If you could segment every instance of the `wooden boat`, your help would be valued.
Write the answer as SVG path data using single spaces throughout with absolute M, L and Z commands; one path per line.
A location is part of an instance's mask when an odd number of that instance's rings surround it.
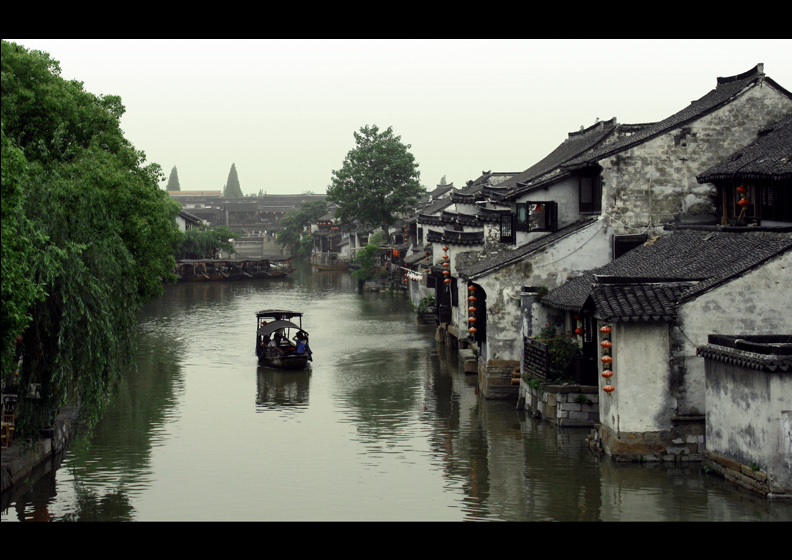
M 179 282 L 216 281 L 278 278 L 285 277 L 294 271 L 291 258 L 274 260 L 268 258 L 260 259 L 207 259 L 189 259 L 179 260 L 174 271 Z
M 202 261 L 184 260 L 178 262 L 177 267 L 178 282 L 200 282 L 210 280 L 206 270 L 206 264 Z
M 224 281 L 228 279 L 229 275 L 227 263 L 225 261 L 212 259 L 205 260 L 206 270 L 209 277 L 208 281 Z
M 270 270 L 270 259 L 261 259 L 252 261 L 250 267 L 250 272 L 253 278 L 259 279 L 263 279 L 272 278 L 273 276 Z
M 276 278 L 285 277 L 292 273 L 294 270 L 291 258 L 286 258 L 284 259 L 271 259 L 269 268 L 270 278 Z
M 226 269 L 228 275 L 227 280 L 245 280 L 252 279 L 253 275 L 249 272 L 250 264 L 250 260 L 240 260 L 229 260 L 225 261 Z
M 308 333 L 302 329 L 302 312 L 270 309 L 257 312 L 256 354 L 260 364 L 285 369 L 304 369 L 312 359 L 312 355 L 308 342 Z M 298 320 L 299 324 L 293 323 L 294 318 Z

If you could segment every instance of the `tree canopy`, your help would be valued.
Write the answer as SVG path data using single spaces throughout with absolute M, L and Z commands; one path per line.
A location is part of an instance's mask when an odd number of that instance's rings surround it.
M 304 235 L 306 228 L 328 212 L 326 200 L 315 200 L 304 203 L 300 207 L 289 211 L 280 222 L 280 228 L 276 237 L 276 243 L 290 250 L 291 256 L 298 258 L 310 258 L 312 243 L 310 234 Z
M 414 157 L 409 151 L 410 145 L 402 144 L 401 137 L 393 134 L 392 126 L 381 132 L 376 125 L 362 127 L 359 132 L 354 133 L 356 147 L 348 152 L 341 169 L 332 171 L 332 181 L 327 190 L 327 200 L 337 204 L 335 215 L 343 223 L 359 222 L 363 226 L 382 227 L 389 241 L 388 228 L 402 212 L 414 205 L 425 192 L 419 181 L 420 175 Z
M 174 166 L 171 171 L 168 182 L 166 188 L 167 191 L 180 191 L 180 185 L 178 176 L 178 172 L 176 166 Z
M 235 247 L 231 240 L 242 237 L 225 226 L 217 226 L 213 228 L 200 230 L 196 228 L 190 229 L 186 231 L 184 240 L 179 251 L 179 255 L 181 259 L 191 259 L 214 258 L 217 253 L 221 251 L 233 255 L 236 251 Z
M 162 294 L 162 279 L 173 279 L 174 254 L 182 238 L 174 219 L 181 208 L 158 185 L 165 178 L 158 164 L 145 164 L 145 155 L 125 140 L 119 124 L 124 108 L 118 96 L 98 96 L 85 91 L 81 82 L 61 79 L 59 64 L 46 54 L 2 40 L 0 116 L 2 132 L 2 330 L 0 337 L 3 376 L 11 372 L 22 356 L 20 374 L 6 377 L 6 383 L 22 388 L 37 387 L 38 395 L 34 398 L 25 390 L 19 390 L 17 433 L 31 435 L 48 424 L 67 397 L 77 398 L 88 422 L 97 419 L 108 393 L 128 366 L 133 355 L 135 315 L 142 304 Z
M 242 197 L 244 196 L 241 188 L 235 164 L 232 164 L 224 190 L 223 195 L 225 197 Z

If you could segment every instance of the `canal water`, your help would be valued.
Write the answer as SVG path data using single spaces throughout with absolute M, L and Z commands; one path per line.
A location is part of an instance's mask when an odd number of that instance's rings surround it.
M 357 293 L 348 273 L 302 270 L 282 280 L 167 285 L 165 296 L 146 307 L 140 315 L 138 369 L 127 377 L 91 438 L 76 438 L 57 469 L 2 507 L 2 521 L 495 521 L 791 521 L 792 504 L 766 501 L 734 488 L 699 467 L 616 463 L 593 456 L 584 445 L 587 429 L 558 430 L 527 417 L 510 402 L 485 401 L 477 396 L 475 376 L 460 372 L 455 355 L 437 347 L 432 326 L 417 326 L 403 294 Z M 306 371 L 290 372 L 258 367 L 254 352 L 255 311 L 272 307 L 304 311 L 303 327 L 310 332 L 314 361 Z

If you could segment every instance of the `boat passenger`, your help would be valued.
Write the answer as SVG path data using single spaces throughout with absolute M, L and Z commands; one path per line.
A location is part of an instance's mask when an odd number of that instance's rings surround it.
M 308 347 L 308 339 L 306 334 L 304 331 L 300 331 L 295 335 L 294 339 L 296 342 L 296 346 L 295 353 L 300 354 L 307 353 L 310 358 L 311 353 Z
M 304 354 L 307 344 L 307 340 L 305 335 L 303 331 L 299 331 L 292 339 L 296 342 L 295 353 L 298 354 Z
M 270 348 L 274 348 L 276 351 L 283 355 L 284 353 L 282 349 L 280 347 L 280 342 L 282 338 L 280 334 L 276 333 L 273 339 L 270 341 L 269 346 Z
M 256 355 L 259 356 L 264 353 L 269 342 L 269 335 L 264 336 L 259 336 L 259 343 L 256 348 Z

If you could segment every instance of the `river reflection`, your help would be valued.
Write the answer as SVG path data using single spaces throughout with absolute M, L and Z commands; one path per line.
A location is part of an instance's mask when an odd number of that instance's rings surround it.
M 2 520 L 232 520 L 478 520 L 551 521 L 790 520 L 792 504 L 773 503 L 731 489 L 696 466 L 623 465 L 595 458 L 585 447 L 586 430 L 559 430 L 525 417 L 512 402 L 484 401 L 477 396 L 475 376 L 460 373 L 455 355 L 435 346 L 433 327 L 416 326 L 404 297 L 399 294 L 357 294 L 347 273 L 315 273 L 306 268 L 284 280 L 169 285 L 164 297 L 148 306 L 140 315 L 138 368 L 128 376 L 91 439 L 77 438 L 59 467 L 30 488 L 3 497 Z M 304 310 L 303 326 L 310 332 L 314 359 L 307 370 L 294 372 L 258 367 L 254 352 L 255 312 L 268 306 Z

